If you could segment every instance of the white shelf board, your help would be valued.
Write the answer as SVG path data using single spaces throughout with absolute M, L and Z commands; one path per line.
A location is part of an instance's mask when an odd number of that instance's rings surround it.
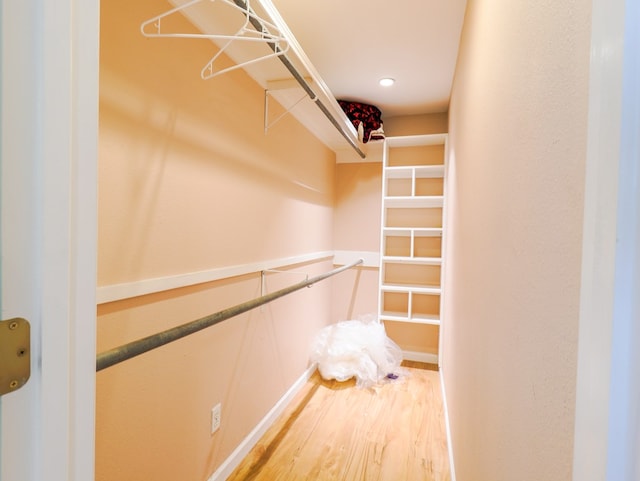
M 428 165 L 424 166 L 394 166 L 385 168 L 385 174 L 388 179 L 400 179 L 411 178 L 415 175 L 416 178 L 440 178 L 444 177 L 444 165 Z
M 439 325 L 440 325 L 440 317 L 435 315 L 417 314 L 413 314 L 411 323 L 412 322 L 416 322 L 424 324 Z
M 384 206 L 388 208 L 439 208 L 443 207 L 443 196 L 388 196 L 384 198 Z
M 435 325 L 440 326 L 440 320 L 438 316 L 419 315 L 409 316 L 405 313 L 392 312 L 388 312 L 384 311 L 379 317 L 381 321 L 401 322 L 408 323 L 420 324 Z
M 412 293 L 434 295 L 439 295 L 441 292 L 441 287 L 431 286 L 418 285 L 414 284 L 382 284 L 380 290 L 384 292 L 391 292 Z
M 439 227 L 427 228 L 416 228 L 394 227 L 384 227 L 383 232 L 385 236 L 410 237 L 412 234 L 416 237 L 441 237 L 443 229 Z
M 256 0 L 251 3 L 251 8 L 261 17 L 270 21 L 287 37 L 290 48 L 285 54 L 288 60 L 308 82 L 316 96 L 334 116 L 336 120 L 348 133 L 349 138 L 362 150 L 362 143 L 358 141 L 358 136 L 355 128 L 340 107 L 337 101 L 293 35 L 273 4 L 271 0 Z M 246 65 L 243 69 L 253 79 L 287 110 L 306 94 L 279 59 L 272 58 Z M 202 2 L 185 8 L 180 12 L 202 33 L 219 33 L 230 35 L 236 31 L 244 20 L 243 15 L 238 11 L 219 2 Z M 290 110 L 290 114 L 323 143 L 335 152 L 342 149 L 351 149 L 349 143 L 320 110 L 315 101 L 307 97 Z M 224 51 L 236 64 L 273 53 L 266 42 L 247 42 L 238 41 L 231 43 Z M 273 83 L 284 80 L 294 80 L 290 87 L 270 89 Z M 187 4 L 189 0 L 168 0 L 175 7 Z M 218 46 L 212 50 L 212 56 L 227 40 L 211 40 Z M 276 124 L 273 129 L 282 128 Z
M 382 261 L 386 263 L 413 264 L 412 265 L 418 264 L 421 265 L 442 265 L 442 258 L 438 257 L 420 257 L 398 256 L 383 256 Z

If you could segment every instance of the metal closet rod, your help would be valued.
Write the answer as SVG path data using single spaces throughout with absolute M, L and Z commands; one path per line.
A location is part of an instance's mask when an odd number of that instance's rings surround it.
M 260 306 L 279 298 L 304 288 L 363 263 L 365 261 L 361 258 L 356 261 L 333 270 L 282 289 L 259 297 L 243 303 L 223 310 L 213 314 L 123 345 L 98 354 L 95 367 L 97 372 L 134 357 L 189 335 Z
M 313 90 L 302 76 L 288 59 L 284 53 L 277 57 L 289 71 L 300 85 L 323 113 L 340 133 L 361 157 L 364 159 L 366 155 L 348 134 L 328 109 L 317 96 Z M 268 31 L 266 27 L 259 19 L 254 16 L 250 16 L 249 21 L 258 32 L 263 32 Z M 245 0 L 233 0 L 236 5 L 241 8 L 248 11 L 249 6 Z M 267 41 L 267 45 L 278 55 L 280 49 L 274 41 Z

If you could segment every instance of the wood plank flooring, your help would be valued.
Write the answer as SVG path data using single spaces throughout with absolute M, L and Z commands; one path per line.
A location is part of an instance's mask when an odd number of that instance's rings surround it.
M 422 363 L 404 363 L 402 377 L 368 389 L 356 389 L 354 381 L 340 382 L 323 380 L 316 371 L 280 418 L 270 429 L 228 479 L 234 481 L 305 481 L 314 480 L 331 481 L 450 481 L 450 473 L 439 374 Z

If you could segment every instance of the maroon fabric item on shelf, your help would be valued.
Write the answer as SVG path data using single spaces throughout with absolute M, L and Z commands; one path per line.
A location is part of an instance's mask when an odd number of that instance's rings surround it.
M 361 122 L 363 125 L 363 144 L 369 141 L 371 136 L 371 132 L 380 129 L 382 125 L 381 112 L 377 107 L 359 102 L 354 102 L 342 100 L 337 101 L 349 119 L 357 130 Z M 373 140 L 384 137 L 373 136 Z

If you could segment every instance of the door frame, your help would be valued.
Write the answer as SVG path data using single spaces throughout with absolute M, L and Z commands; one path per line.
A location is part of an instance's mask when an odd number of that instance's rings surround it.
M 0 0 L 1 62 L 0 95 L 1 117 L 0 130 L 2 150 L 0 156 L 2 277 L 0 287 L 2 318 L 25 317 L 31 322 L 31 377 L 23 388 L 0 398 L 0 481 L 86 481 L 94 479 L 96 277 L 97 235 L 96 231 L 99 35 L 99 0 Z
M 640 0 L 593 0 L 592 11 L 589 116 L 583 239 L 583 252 L 576 395 L 573 472 L 573 481 L 640 480 L 640 466 L 636 457 L 640 447 L 640 374 L 638 365 L 640 348 L 640 303 L 636 295 L 640 290 L 640 194 L 637 187 L 640 183 L 640 148 L 638 137 L 640 126 L 640 37 L 636 27 L 640 20 Z

